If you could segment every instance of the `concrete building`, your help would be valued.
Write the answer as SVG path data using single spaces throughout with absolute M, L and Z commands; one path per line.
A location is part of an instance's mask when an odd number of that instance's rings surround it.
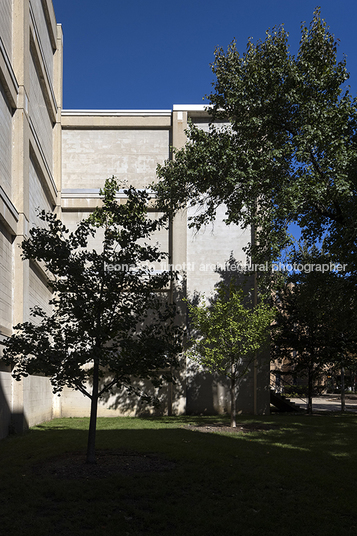
M 185 130 L 189 118 L 204 128 L 208 125 L 208 117 L 202 106 L 173 106 L 172 110 L 134 110 L 98 111 L 62 110 L 62 27 L 57 24 L 51 0 L 2 0 L 0 7 L 0 327 L 0 343 L 12 333 L 12 326 L 29 319 L 30 309 L 37 304 L 46 309 L 50 295 L 44 274 L 39 266 L 22 260 L 19 246 L 31 226 L 40 224 L 35 213 L 38 208 L 56 212 L 68 226 L 72 227 L 96 206 L 105 179 L 114 175 L 139 188 L 146 188 L 155 178 L 156 165 L 171 157 L 170 146 L 181 147 L 185 142 Z M 196 291 L 210 293 L 220 276 L 213 268 L 216 263 L 223 264 L 233 254 L 237 260 L 246 261 L 242 249 L 249 239 L 249 233 L 233 225 L 228 227 L 219 221 L 211 228 L 196 234 L 187 229 L 187 213 L 182 213 L 174 220 L 172 236 L 162 233 L 159 239 L 164 248 L 171 248 L 173 264 L 180 265 L 187 280 L 187 291 L 191 295 Z M 20 430 L 56 416 L 89 415 L 89 402 L 80 394 L 65 390 L 60 398 L 53 396 L 48 379 L 44 377 L 30 377 L 16 383 L 0 360 L 0 438 L 6 435 L 10 426 Z M 184 362 L 182 380 L 173 397 L 173 409 L 177 412 L 224 411 L 228 404 L 225 384 L 208 376 L 189 372 Z M 249 375 L 239 396 L 238 408 L 245 412 L 267 412 L 269 407 L 269 392 L 267 388 L 269 374 L 268 365 Z M 126 405 L 117 407 L 110 398 L 99 407 L 99 415 L 115 415 L 126 411 Z

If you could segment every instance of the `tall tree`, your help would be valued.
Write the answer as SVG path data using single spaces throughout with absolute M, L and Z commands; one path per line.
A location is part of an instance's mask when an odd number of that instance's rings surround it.
M 47 226 L 31 228 L 28 239 L 22 242 L 23 258 L 42 264 L 48 276 L 48 285 L 54 294 L 50 302 L 54 311 L 49 316 L 37 306 L 32 311 L 33 321 L 15 326 L 15 333 L 5 343 L 4 360 L 14 367 L 12 374 L 18 380 L 30 374 L 42 373 L 50 377 L 54 392 L 60 393 L 65 385 L 79 391 L 91 400 L 90 422 L 88 438 L 87 463 L 95 463 L 95 442 L 97 407 L 100 396 L 118 386 L 133 390 L 131 377 L 150 380 L 157 386 L 172 379 L 172 371 L 178 364 L 177 355 L 180 350 L 180 328 L 175 325 L 175 307 L 163 299 L 164 293 L 158 291 L 167 289 L 174 274 L 168 272 L 156 273 L 147 268 L 166 256 L 158 247 L 147 241 L 166 220 L 149 219 L 147 210 L 148 194 L 130 187 L 125 191 L 127 198 L 125 203 L 118 203 L 115 196 L 119 187 L 114 178 L 106 181 L 102 194 L 102 206 L 96 208 L 92 215 L 78 224 L 75 232 L 70 232 L 54 214 L 41 212 L 41 218 Z M 92 250 L 89 242 L 99 232 L 102 239 L 102 249 Z
M 289 273 L 285 285 L 275 292 L 277 314 L 272 331 L 272 359 L 282 360 L 291 368 L 291 372 L 307 378 L 308 392 L 308 411 L 312 413 L 312 399 L 315 383 L 332 368 L 340 369 L 348 365 L 357 350 L 356 303 L 354 288 L 349 281 L 343 278 L 329 256 L 315 246 L 309 248 L 305 243 L 291 253 L 290 264 L 298 269 Z
M 221 48 L 216 50 L 212 69 L 216 79 L 213 92 L 208 96 L 210 103 L 208 110 L 212 117 L 212 123 L 207 133 L 192 124 L 187 131 L 188 142 L 183 149 L 176 151 L 174 160 L 158 167 L 159 182 L 156 188 L 162 205 L 174 211 L 188 205 L 200 205 L 202 210 L 191 216 L 191 225 L 199 227 L 214 218 L 218 206 L 224 202 L 227 208 L 227 221 L 255 228 L 256 236 L 253 252 L 258 262 L 276 260 L 287 239 L 286 231 L 289 223 L 296 222 L 302 227 L 304 237 L 312 241 L 327 233 L 329 238 L 329 250 L 338 258 L 350 263 L 350 272 L 357 272 L 356 246 L 357 122 L 356 100 L 352 98 L 345 84 L 349 77 L 345 59 L 337 61 L 337 43 L 317 9 L 309 27 L 303 25 L 298 53 L 295 57 L 289 51 L 288 34 L 282 26 L 266 32 L 265 40 L 254 44 L 250 39 L 245 53 L 239 54 L 234 41 L 225 53 Z M 226 128 L 214 124 L 215 120 L 226 121 Z
M 189 342 L 191 346 L 189 353 L 190 357 L 197 361 L 211 372 L 223 374 L 230 379 L 231 417 L 231 426 L 236 428 L 236 400 L 238 383 L 248 372 L 258 352 L 262 350 L 268 341 L 269 327 L 275 312 L 268 306 L 262 303 L 253 307 L 244 292 L 231 281 L 230 285 L 218 284 L 217 295 L 210 306 L 203 302 L 196 306 L 188 303 L 189 313 L 191 318 L 193 333 Z

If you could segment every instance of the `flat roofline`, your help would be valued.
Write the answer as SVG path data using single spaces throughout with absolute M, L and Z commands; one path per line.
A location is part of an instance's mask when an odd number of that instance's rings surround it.
M 171 110 L 62 110 L 62 115 L 67 116 L 170 116 L 172 112 Z
M 62 110 L 62 115 L 69 116 L 166 116 L 171 115 L 172 111 L 199 112 L 199 113 L 206 112 L 210 105 L 198 104 L 174 104 L 172 110 L 164 109 L 154 109 L 150 110 L 146 109 L 125 109 L 121 110 L 119 109 L 113 110 L 73 109 L 66 109 Z
M 178 105 L 173 105 L 173 111 L 178 111 L 197 112 L 204 112 L 210 107 L 209 105 L 195 104 L 180 104 Z

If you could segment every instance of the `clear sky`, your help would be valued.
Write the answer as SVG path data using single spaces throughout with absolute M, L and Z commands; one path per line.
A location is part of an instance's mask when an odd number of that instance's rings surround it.
M 57 21 L 62 24 L 64 35 L 64 109 L 171 109 L 173 104 L 202 104 L 204 96 L 210 92 L 213 75 L 210 68 L 216 46 L 225 48 L 235 37 L 239 52 L 244 52 L 249 36 L 255 41 L 264 38 L 266 29 L 283 23 L 290 34 L 291 53 L 296 52 L 300 38 L 300 28 L 302 20 L 310 23 L 315 6 L 321 5 L 322 16 L 330 27 L 331 32 L 340 40 L 339 53 L 347 55 L 347 67 L 351 74 L 350 82 L 352 93 L 357 95 L 357 0 L 222 0 L 53 0 Z

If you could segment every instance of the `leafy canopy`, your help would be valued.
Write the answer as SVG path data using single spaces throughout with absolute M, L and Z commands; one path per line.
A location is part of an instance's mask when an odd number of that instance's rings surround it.
M 174 325 L 175 307 L 168 303 L 167 294 L 157 291 L 168 289 L 174 274 L 167 272 L 156 273 L 147 267 L 162 260 L 167 255 L 147 240 L 165 223 L 165 219 L 150 219 L 147 208 L 149 196 L 145 191 L 138 191 L 131 187 L 124 191 L 127 198 L 122 204 L 115 197 L 119 186 L 113 177 L 107 181 L 102 192 L 103 200 L 90 217 L 79 222 L 75 230 L 71 233 L 54 214 L 42 212 L 39 216 L 47 225 L 32 228 L 22 245 L 24 259 L 41 264 L 48 277 L 48 286 L 54 295 L 49 303 L 53 311 L 49 314 L 37 306 L 31 312 L 32 320 L 15 326 L 15 334 L 5 342 L 4 360 L 13 366 L 13 376 L 19 380 L 26 375 L 42 373 L 50 377 L 54 392 L 60 392 L 65 385 L 79 391 L 91 399 L 99 397 L 116 386 L 126 386 L 130 391 L 132 377 L 151 380 L 157 385 L 171 378 L 170 370 L 177 365 L 177 354 L 180 349 L 180 329 Z M 99 390 L 91 393 L 89 381 L 93 383 L 94 365 L 98 365 L 96 374 L 102 383 Z M 102 239 L 96 249 L 90 248 L 99 232 Z
M 288 34 L 282 26 L 266 32 L 265 40 L 254 43 L 249 40 L 246 52 L 239 54 L 234 41 L 225 53 L 220 47 L 216 51 L 212 69 L 215 76 L 214 91 L 208 96 L 212 121 L 207 133 L 191 123 L 187 132 L 188 142 L 184 148 L 175 152 L 175 159 L 158 167 L 159 183 L 156 188 L 162 205 L 174 212 L 189 205 L 202 207 L 191 216 L 191 226 L 200 227 L 215 217 L 217 207 L 224 202 L 227 208 L 227 223 L 233 222 L 247 227 L 255 225 L 256 241 L 252 250 L 258 262 L 275 261 L 288 240 L 287 225 L 296 221 L 302 228 L 304 237 L 312 241 L 327 233 L 329 238 L 328 248 L 338 257 L 346 257 L 351 263 L 351 270 L 356 270 L 355 249 L 357 216 L 356 212 L 357 156 L 356 133 L 357 121 L 356 100 L 352 98 L 345 84 L 349 77 L 345 59 L 337 62 L 337 43 L 317 9 L 309 27 L 302 25 L 300 46 L 296 57 L 289 52 Z
M 319 250 L 316 246 L 309 248 L 306 243 L 302 243 L 290 253 L 289 261 L 297 265 L 301 271 L 291 272 L 287 277 L 285 285 L 276 291 L 275 298 L 277 313 L 272 330 L 272 358 L 301 377 L 306 376 L 308 380 L 309 407 L 311 411 L 312 404 L 311 400 L 314 383 L 324 374 L 333 368 L 339 369 L 343 365 L 354 365 L 357 348 L 356 298 L 353 284 L 336 270 L 330 256 L 323 250 Z
M 187 303 L 194 333 L 191 340 L 190 356 L 212 372 L 222 373 L 228 377 L 237 379 L 245 374 L 254 356 L 268 340 L 268 329 L 272 320 L 274 313 L 268 305 L 262 303 L 253 308 L 247 302 L 247 298 L 244 294 L 243 290 L 232 283 L 228 286 L 222 283 L 218 285 L 217 296 L 212 305 L 207 305 L 204 300 L 197 306 Z
M 205 301 L 196 306 L 188 303 L 188 308 L 192 323 L 193 333 L 189 341 L 190 347 L 189 356 L 211 372 L 223 374 L 230 379 L 231 387 L 231 425 L 235 427 L 236 403 L 236 388 L 239 381 L 246 375 L 258 353 L 262 350 L 268 341 L 269 327 L 274 316 L 274 310 L 266 304 L 261 303 L 253 307 L 251 301 L 241 288 L 231 282 L 230 284 L 218 283 L 217 294 L 211 305 L 206 305 Z

